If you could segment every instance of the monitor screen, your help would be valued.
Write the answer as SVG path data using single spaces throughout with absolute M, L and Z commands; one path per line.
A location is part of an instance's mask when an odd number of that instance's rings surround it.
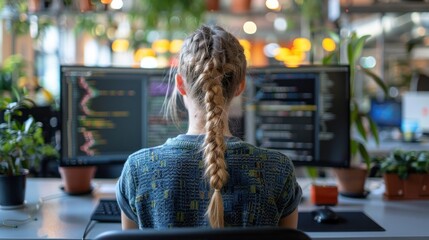
M 403 95 L 402 101 L 403 105 L 402 108 L 402 131 L 405 133 L 409 132 L 418 133 L 429 134 L 429 92 L 425 92 L 421 91 L 422 92 L 408 92 Z
M 148 94 L 148 99 L 147 103 L 148 109 L 147 117 L 148 125 L 147 134 L 145 134 L 147 139 L 147 147 L 152 147 L 160 145 L 164 143 L 169 138 L 177 136 L 180 133 L 186 132 L 187 128 L 187 117 L 186 110 L 182 104 L 178 106 L 183 108 L 181 110 L 182 115 L 180 116 L 179 122 L 173 123 L 165 118 L 162 111 L 163 107 L 162 108 L 166 95 L 173 89 L 168 87 L 168 81 L 162 81 L 165 79 L 165 75 L 160 75 L 152 74 L 148 76 L 148 82 L 149 82 L 147 94 Z
M 94 67 L 70 66 L 61 66 L 61 158 L 60 165 L 94 165 L 112 163 L 122 163 L 127 159 L 128 155 L 142 148 L 161 143 L 159 139 L 165 140 L 165 135 L 172 135 L 173 129 L 165 129 L 157 126 L 165 123 L 160 121 L 162 113 L 159 106 L 162 99 L 158 96 L 165 95 L 166 90 L 163 86 L 167 70 L 154 70 L 131 68 Z
M 371 102 L 369 114 L 373 120 L 379 128 L 400 128 L 402 119 L 402 107 L 401 102 L 393 99 L 383 100 L 371 99 Z
M 247 96 L 249 100 L 246 104 L 246 140 L 258 146 L 281 151 L 290 157 L 295 165 L 338 167 L 348 167 L 350 159 L 350 127 L 349 116 L 350 107 L 349 84 L 349 66 L 304 66 L 296 68 L 273 68 L 253 69 L 249 70 L 247 84 Z

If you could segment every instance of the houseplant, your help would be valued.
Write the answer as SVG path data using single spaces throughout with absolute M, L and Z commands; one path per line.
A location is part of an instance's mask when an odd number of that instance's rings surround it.
M 429 151 L 413 151 L 395 150 L 390 155 L 376 160 L 380 167 L 380 172 L 383 176 L 386 186 L 384 195 L 386 199 L 398 200 L 403 199 L 429 199 Z
M 49 144 L 44 142 L 42 127 L 37 121 L 36 123 L 31 116 L 23 122 L 18 121 L 14 117 L 22 115 L 20 109 L 33 106 L 32 101 L 25 98 L 17 97 L 17 101 L 13 102 L 10 98 L 3 98 L 0 103 L 0 110 L 4 116 L 4 122 L 0 124 L 0 206 L 3 208 L 10 208 L 22 206 L 25 198 L 25 187 L 26 177 L 32 167 L 37 167 L 41 159 L 48 156 L 58 156 L 57 150 Z
M 363 110 L 359 104 L 361 100 L 358 95 L 358 91 L 356 88 L 356 73 L 359 71 L 366 75 L 380 87 L 386 96 L 388 96 L 386 85 L 380 77 L 368 69 L 362 67 L 359 62 L 364 47 L 369 35 L 359 36 L 355 33 L 351 33 L 350 35 L 342 39 L 337 36 L 334 36 L 334 39 L 338 39 L 340 45 L 345 44 L 345 49 L 348 63 L 350 67 L 350 119 L 351 137 L 350 141 L 351 153 L 351 168 L 338 168 L 334 169 L 340 194 L 351 197 L 365 197 L 366 193 L 364 187 L 366 178 L 371 165 L 371 161 L 370 156 L 367 150 L 367 146 L 371 135 L 377 145 L 379 144 L 379 139 L 377 126 L 368 113 Z M 324 64 L 329 64 L 336 59 L 339 60 L 339 50 L 331 53 L 322 60 Z

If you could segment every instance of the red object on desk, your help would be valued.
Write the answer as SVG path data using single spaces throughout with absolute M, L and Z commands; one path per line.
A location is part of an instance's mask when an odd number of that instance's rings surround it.
M 337 186 L 318 185 L 312 184 L 310 188 L 310 195 L 311 203 L 315 205 L 337 205 L 338 201 L 338 190 Z

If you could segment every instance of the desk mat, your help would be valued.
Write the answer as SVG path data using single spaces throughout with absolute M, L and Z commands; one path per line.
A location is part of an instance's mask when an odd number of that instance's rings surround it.
M 351 212 L 343 211 L 338 211 L 337 214 L 341 220 L 337 223 L 332 224 L 326 223 L 325 224 L 319 223 L 313 220 L 313 216 L 311 212 L 299 212 L 298 230 L 299 229 L 305 232 L 341 232 L 364 231 L 386 231 L 382 227 L 364 213 L 355 211 Z

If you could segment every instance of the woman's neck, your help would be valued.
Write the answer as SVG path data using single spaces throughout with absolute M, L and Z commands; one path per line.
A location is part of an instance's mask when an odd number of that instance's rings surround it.
M 205 116 L 200 112 L 190 111 L 190 109 L 188 109 L 188 119 L 189 121 L 188 126 L 188 130 L 186 134 L 191 135 L 199 135 L 204 134 L 206 133 L 205 129 L 205 125 L 206 121 L 205 120 Z M 226 136 L 232 136 L 232 135 L 229 129 L 228 120 L 228 115 L 226 114 L 224 119 L 223 120 L 224 124 L 224 128 L 223 135 Z

